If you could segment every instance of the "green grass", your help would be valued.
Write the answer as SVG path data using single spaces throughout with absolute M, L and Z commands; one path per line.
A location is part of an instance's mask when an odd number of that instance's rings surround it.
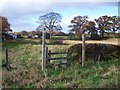
M 110 59 L 112 60 L 96 63 L 92 63 L 92 61 L 88 60 L 83 68 L 81 65 L 81 63 L 77 62 L 72 62 L 70 66 L 64 67 L 63 68 L 55 67 L 47 68 L 45 72 L 42 72 L 41 67 L 41 49 L 42 47 L 39 39 L 17 39 L 19 40 L 9 43 L 5 43 L 3 44 L 2 53 L 2 62 L 6 61 L 5 60 L 5 48 L 8 48 L 9 52 L 9 59 L 10 65 L 14 68 L 10 70 L 12 71 L 7 71 L 6 68 L 3 68 L 3 73 L 2 81 L 3 87 L 12 88 L 57 88 L 74 88 L 72 87 L 79 88 L 108 88 L 119 87 L 119 82 L 120 80 L 118 79 L 119 69 L 119 59 L 115 58 Z M 46 46 L 48 46 L 49 50 L 53 51 L 54 52 L 65 51 L 72 45 L 50 45 L 50 44 Z M 57 57 L 59 56 L 55 56 L 53 57 Z M 62 54 L 61 57 L 63 56 Z

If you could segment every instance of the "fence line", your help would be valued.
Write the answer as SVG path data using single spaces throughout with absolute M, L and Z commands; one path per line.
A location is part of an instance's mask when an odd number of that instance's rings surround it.
M 59 63 L 60 65 L 65 64 L 69 65 L 70 63 L 70 61 L 71 53 L 67 52 L 51 52 L 51 50 L 48 50 L 48 47 L 45 48 L 47 48 L 46 51 L 46 65 L 49 66 L 50 65 L 50 61 L 55 60 L 61 61 L 62 60 L 66 60 L 66 63 L 60 62 Z M 52 55 L 57 55 L 55 54 L 59 55 L 57 54 L 66 54 L 66 57 L 63 57 L 51 58 Z M 53 65 L 52 63 L 51 65 Z
M 43 71 L 47 68 L 45 67 L 50 65 L 50 61 L 53 60 L 60 60 L 58 61 L 66 59 L 67 62 L 65 63 L 68 64 L 70 64 L 70 58 L 71 54 L 67 51 L 68 52 L 51 52 L 51 50 L 48 50 L 48 47 L 46 47 L 45 39 L 46 35 L 46 33 L 47 32 L 43 31 L 42 42 L 42 71 Z M 55 54 L 66 54 L 66 57 L 65 57 L 51 58 L 52 54 L 53 56 Z M 60 64 L 66 64 L 64 63 L 60 62 Z

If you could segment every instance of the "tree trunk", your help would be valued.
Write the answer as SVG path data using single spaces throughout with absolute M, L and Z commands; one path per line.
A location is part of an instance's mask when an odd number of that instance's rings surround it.
M 116 33 L 114 31 L 114 38 L 116 38 Z
M 52 39 L 52 32 L 50 30 L 50 39 Z
M 91 39 L 94 39 L 94 34 L 95 33 L 91 32 Z
M 114 36 L 112 37 L 116 38 L 116 36 L 115 29 L 113 27 L 113 32 Z
M 94 29 L 89 30 L 91 31 L 91 39 L 94 40 L 96 38 L 97 34 L 96 30 Z
M 83 32 L 82 37 L 82 66 L 84 66 L 85 62 L 85 34 Z
M 102 39 L 104 36 L 104 30 L 102 30 L 101 33 Z

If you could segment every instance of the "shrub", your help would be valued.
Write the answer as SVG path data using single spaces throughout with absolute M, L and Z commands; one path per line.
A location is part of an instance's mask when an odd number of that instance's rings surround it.
M 106 60 L 108 60 L 112 58 L 113 57 L 118 57 L 116 58 L 120 57 L 120 46 L 118 45 L 119 46 L 115 45 L 103 44 L 87 44 L 86 47 L 86 59 L 91 59 L 95 61 Z M 69 49 L 69 52 L 73 53 L 72 54 L 72 59 L 75 60 L 79 60 L 79 58 L 81 58 L 82 49 L 82 45 L 81 44 L 77 44 L 73 46 L 72 45 Z

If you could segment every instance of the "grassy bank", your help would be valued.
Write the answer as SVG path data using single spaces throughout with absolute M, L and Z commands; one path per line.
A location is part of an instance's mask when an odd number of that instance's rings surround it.
M 72 87 L 79 88 L 112 88 L 119 87 L 119 79 L 118 77 L 120 68 L 119 67 L 119 62 L 120 62 L 118 58 L 112 58 L 111 60 L 97 63 L 94 63 L 89 60 L 87 61 L 85 66 L 83 67 L 82 68 L 81 63 L 77 62 L 74 62 L 69 66 L 61 68 L 57 67 L 47 68 L 48 69 L 44 72 L 42 72 L 41 67 L 41 47 L 40 40 L 36 39 L 18 39 L 17 41 L 6 43 L 3 44 L 2 53 L 2 61 L 4 64 L 5 58 L 5 48 L 8 48 L 9 52 L 9 60 L 10 64 L 12 67 L 11 71 L 7 71 L 6 68 L 3 68 L 3 77 L 2 81 L 3 87 L 12 88 L 57 88 L 74 88 Z M 71 45 L 72 44 L 66 45 L 68 44 L 58 45 L 50 45 L 50 44 L 46 46 L 48 46 L 49 50 L 54 51 L 66 51 Z

